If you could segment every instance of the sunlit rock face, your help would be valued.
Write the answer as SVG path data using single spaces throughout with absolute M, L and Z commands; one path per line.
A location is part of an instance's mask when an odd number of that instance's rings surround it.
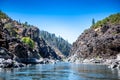
M 79 58 L 103 58 L 107 59 L 105 58 L 117 58 L 117 54 L 120 53 L 120 26 L 119 24 L 117 25 L 105 25 L 99 28 L 95 29 L 89 29 L 83 32 L 76 41 L 77 42 L 73 43 L 73 47 L 71 51 L 71 56 L 75 55 L 75 54 L 79 55 L 77 57 L 79 56 Z M 118 58 L 120 59 L 119 55 Z

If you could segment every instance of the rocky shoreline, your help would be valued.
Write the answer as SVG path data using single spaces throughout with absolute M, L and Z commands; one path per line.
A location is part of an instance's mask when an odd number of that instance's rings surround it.
M 9 59 L 5 60 L 4 58 L 0 58 L 0 68 L 13 68 L 24 67 L 26 65 L 22 63 L 18 63 L 17 61 Z
M 99 21 L 92 25 L 91 26 L 91 27 L 85 30 L 78 38 L 73 44 L 73 46 L 71 50 L 71 54 L 69 55 L 69 59 L 67 60 L 68 62 L 79 63 L 88 63 L 99 64 L 103 64 L 107 65 L 111 68 L 119 68 L 120 64 L 120 13 L 116 13 L 118 14 L 114 14 L 109 16 L 104 19 Z
M 65 60 L 67 62 L 78 64 L 95 64 L 108 65 L 108 68 L 115 69 L 116 69 L 116 68 L 120 70 L 120 54 L 118 54 L 116 59 L 110 59 L 96 58 L 87 59 L 79 58 L 78 60 L 77 56 L 75 59 L 74 56 L 71 57 Z
M 39 59 L 33 58 L 24 59 L 23 58 L 24 62 L 20 62 L 15 60 L 9 59 L 0 58 L 0 68 L 19 68 L 24 67 L 30 64 L 56 64 L 56 63 L 60 61 L 58 60 L 54 60 L 46 58 L 42 59 Z
M 61 60 L 61 58 L 53 48 L 49 45 L 48 44 L 44 39 L 39 36 L 40 32 L 38 28 L 34 26 L 30 27 L 26 27 L 25 24 L 23 24 L 9 18 L 6 19 L 0 18 L 0 68 L 13 68 L 24 67 L 29 64 L 45 64 L 50 63 L 54 64 L 59 60 Z

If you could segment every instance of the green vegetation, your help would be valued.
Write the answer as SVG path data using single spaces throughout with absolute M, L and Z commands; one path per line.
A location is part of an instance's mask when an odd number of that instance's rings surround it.
M 25 22 L 20 24 L 24 25 L 22 26 L 26 28 L 31 27 L 35 27 L 32 25 L 28 24 L 28 22 Z
M 28 45 L 32 48 L 36 47 L 35 46 L 35 44 L 33 40 L 29 37 L 24 37 L 20 40 L 22 40 L 22 42 Z
M 116 13 L 118 14 L 109 15 L 111 16 L 105 18 L 105 19 L 102 20 L 97 22 L 96 24 L 92 24 L 91 28 L 98 28 L 104 26 L 102 25 L 110 24 L 114 25 L 115 24 L 120 24 L 120 13 Z M 93 22 L 93 21 L 92 20 L 92 22 Z
M 0 10 L 0 18 L 5 19 L 9 18 L 7 15 Z
M 40 31 L 40 36 L 45 40 L 52 46 L 53 46 L 59 49 L 63 54 L 63 55 L 68 56 L 70 52 L 71 48 L 71 44 L 68 43 L 68 41 L 66 41 L 62 38 L 60 36 L 58 37 L 55 36 L 55 34 L 51 34 L 46 31 Z
M 11 36 L 17 37 L 17 32 L 15 31 L 17 31 L 15 27 L 14 28 L 14 24 L 10 23 L 6 23 L 4 27 L 9 31 Z

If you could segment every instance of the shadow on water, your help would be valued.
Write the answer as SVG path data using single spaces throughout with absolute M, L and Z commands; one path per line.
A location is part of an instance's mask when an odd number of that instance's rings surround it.
M 100 65 L 84 64 L 79 64 L 63 63 L 59 63 L 55 64 L 45 64 L 31 65 L 23 68 L 9 69 L 0 69 L 0 80 L 119 80 L 120 78 L 120 70 L 114 69 L 115 70 L 110 69 L 105 65 Z

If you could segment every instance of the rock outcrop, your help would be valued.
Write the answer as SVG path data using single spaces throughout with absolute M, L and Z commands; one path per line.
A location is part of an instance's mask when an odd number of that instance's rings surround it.
M 35 43 L 35 48 L 34 48 L 41 56 L 41 57 L 45 58 L 54 59 L 60 59 L 59 55 L 57 55 L 55 51 L 46 43 L 44 39 L 40 38 L 39 36 L 40 32 L 39 34 L 39 29 L 36 27 L 29 27 L 31 28 L 27 28 L 26 31 L 22 31 L 24 32 L 23 35 L 24 36 L 30 37 Z
M 71 51 L 71 54 L 69 58 L 69 61 L 74 62 L 77 60 L 92 59 L 104 59 L 102 60 L 107 59 L 115 59 L 117 58 L 117 54 L 119 54 L 120 52 L 120 24 L 118 23 L 114 24 L 111 24 L 113 23 L 109 21 L 114 21 L 113 20 L 114 17 L 109 16 L 111 17 L 109 17 L 103 20 L 106 22 L 102 22 L 105 24 L 103 24 L 99 22 L 100 24 L 101 25 L 86 30 L 80 35 L 76 41 L 76 42 L 73 43 L 73 47 Z M 119 16 L 120 18 L 120 15 L 118 14 L 114 16 L 118 16 L 116 18 L 117 21 L 120 21 Z M 99 24 L 94 24 L 97 25 Z M 75 56 L 77 57 L 72 57 Z M 108 21 L 106 21 L 107 19 Z M 115 23 L 115 20 L 114 22 Z
M 46 58 L 55 59 L 60 59 L 60 58 L 52 48 L 41 38 L 40 37 L 38 45 L 39 49 L 39 51 L 42 57 Z
M 39 37 L 39 29 L 36 27 L 29 27 L 25 29 L 24 29 L 23 33 L 22 31 L 23 37 L 25 36 L 29 37 L 35 41 L 38 41 Z
M 8 60 L 6 59 L 12 60 L 11 62 L 2 66 L 2 67 L 5 66 L 7 67 L 7 65 L 11 67 L 13 67 L 17 64 L 14 65 L 11 63 L 15 61 L 15 63 L 27 63 L 25 64 L 34 63 L 40 63 L 39 59 L 47 58 L 48 60 L 52 59 L 53 60 L 57 60 L 62 58 L 58 57 L 60 56 L 56 54 L 55 50 L 51 48 L 52 47 L 48 45 L 45 41 L 45 40 L 39 37 L 39 30 L 38 28 L 33 26 L 34 27 L 26 27 L 22 24 L 17 22 L 18 21 L 14 21 L 11 19 L 1 19 L 0 17 L 0 59 L 3 59 Z M 33 41 L 34 45 L 34 47 L 32 47 L 29 45 L 23 42 L 22 39 L 24 37 L 28 37 Z M 1 62 L 0 62 L 0 64 L 5 64 Z M 29 44 L 33 44 L 31 43 L 29 42 Z
M 93 29 L 89 29 L 85 31 L 85 32 L 81 34 L 75 43 L 73 43 L 73 47 L 71 52 L 71 56 L 76 55 L 78 56 L 76 57 L 83 58 L 105 58 L 103 59 L 112 58 L 110 59 L 114 58 L 115 59 L 117 54 L 120 53 L 120 25 L 107 25 L 103 26 L 101 28 Z
M 25 65 L 26 64 L 19 63 L 11 59 L 9 59 L 5 60 L 4 58 L 0 58 L 0 68 L 15 68 L 24 67 Z

